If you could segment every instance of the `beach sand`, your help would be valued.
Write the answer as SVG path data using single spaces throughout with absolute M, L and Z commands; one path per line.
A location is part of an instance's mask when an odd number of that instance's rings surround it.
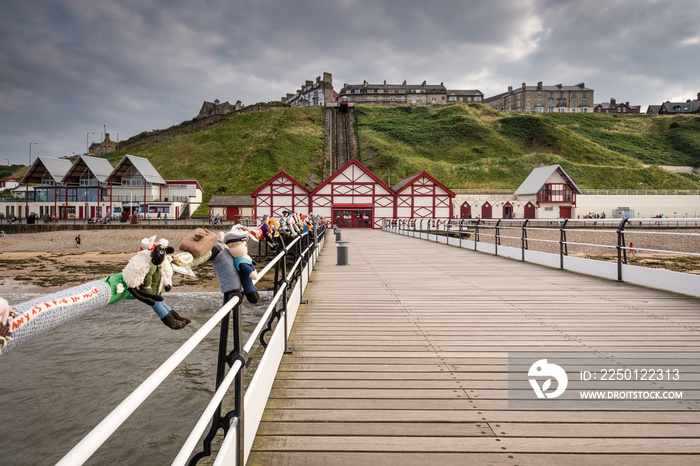
M 105 230 L 64 231 L 5 235 L 0 238 L 0 295 L 12 293 L 50 293 L 121 272 L 132 256 L 138 251 L 141 239 L 157 233 L 160 240 L 162 234 L 178 252 L 178 244 L 194 229 L 172 230 Z M 220 291 L 218 281 L 212 265 L 208 262 L 195 269 L 196 278 L 175 274 L 173 282 L 173 291 L 183 292 L 192 291 Z M 272 288 L 268 280 L 263 279 L 257 284 L 258 289 Z M 82 243 L 77 248 L 75 238 L 80 233 Z M 256 265 L 259 271 L 265 263 Z

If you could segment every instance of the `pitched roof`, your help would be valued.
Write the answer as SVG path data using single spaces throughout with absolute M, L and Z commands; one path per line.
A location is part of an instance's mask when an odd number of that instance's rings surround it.
M 581 194 L 581 190 L 577 187 L 573 181 L 559 164 L 552 165 L 535 168 L 515 192 L 516 196 L 537 194 L 541 188 L 545 185 L 547 181 L 555 172 L 559 171 L 560 175 L 571 184 L 577 194 Z
M 421 178 L 425 176 L 441 188 L 453 198 L 455 197 L 455 193 L 448 188 L 424 170 L 423 171 L 409 176 L 405 178 L 391 188 L 398 194 L 402 190 L 417 181 Z
M 354 165 L 361 169 L 364 173 L 371 177 L 375 182 L 379 184 L 383 187 L 389 192 L 393 193 L 393 189 L 385 182 L 383 181 L 372 172 L 355 158 L 353 157 L 334 173 L 327 178 L 312 191 L 310 195 L 313 195 L 322 189 L 326 185 L 332 182 L 332 181 L 338 174 L 342 173 L 345 169 L 351 165 Z
M 129 167 L 133 166 L 136 171 L 142 176 L 147 183 L 154 184 L 166 184 L 166 182 L 154 167 L 148 159 L 127 154 L 120 161 L 110 176 L 108 181 L 113 181 L 117 178 L 121 177 L 125 174 Z
M 47 172 L 52 178 L 56 184 L 60 183 L 65 175 L 67 174 L 73 164 L 70 160 L 40 156 L 34 162 L 22 179 L 20 183 L 40 183 Z
M 208 204 L 209 207 L 216 206 L 254 206 L 255 202 L 254 198 L 249 195 L 212 195 Z
M 63 183 L 70 182 L 79 182 L 80 176 L 79 169 L 84 166 L 95 176 L 100 183 L 105 183 L 114 169 L 108 160 L 102 158 L 83 155 L 80 154 L 62 181 Z
M 309 194 L 309 190 L 295 179 L 295 178 L 286 172 L 282 168 L 276 175 L 271 178 L 266 182 L 255 190 L 249 195 L 252 197 L 256 197 L 260 191 L 271 184 L 278 179 L 282 177 L 286 177 L 295 185 L 300 188 L 308 194 Z

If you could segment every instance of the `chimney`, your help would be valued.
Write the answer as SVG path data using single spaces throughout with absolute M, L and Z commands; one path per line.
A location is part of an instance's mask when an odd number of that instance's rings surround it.
M 513 87 L 511 86 L 508 87 L 508 91 L 510 94 L 513 90 Z
M 697 95 L 697 100 L 699 100 L 700 102 L 700 91 Z
M 616 102 L 615 98 L 611 98 L 610 100 L 610 104 L 613 105 L 617 104 L 616 103 Z
M 220 100 L 219 99 L 215 99 L 214 103 L 217 105 L 221 104 L 220 103 Z
M 363 82 L 363 86 L 367 87 L 369 84 L 365 79 Z
M 584 82 L 580 82 L 582 83 L 577 84 L 578 87 L 583 88 L 585 87 L 585 83 Z
M 629 101 L 625 102 L 625 106 L 629 107 L 629 102 L 627 102 Z
M 422 86 L 426 87 L 424 86 L 428 85 L 425 83 L 428 81 L 424 80 L 422 83 Z
M 542 89 L 543 87 L 543 82 L 541 81 L 537 83 L 537 87 L 538 89 Z
M 522 89 L 525 90 L 526 88 L 526 84 L 524 81 L 522 84 Z

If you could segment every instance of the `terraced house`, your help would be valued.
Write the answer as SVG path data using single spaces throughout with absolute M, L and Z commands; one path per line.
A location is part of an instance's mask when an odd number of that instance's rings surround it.
M 519 89 L 509 86 L 507 92 L 483 99 L 484 103 L 497 110 L 516 111 L 528 113 L 592 113 L 594 106 L 594 89 L 587 88 L 583 82 L 575 85 L 566 85 L 558 84 L 551 86 L 544 86 L 542 82 L 538 82 L 536 86 L 529 86 L 524 82 Z
M 366 80 L 361 84 L 345 84 L 339 93 L 340 97 L 347 96 L 349 102 L 358 104 L 401 105 L 409 105 L 416 106 L 423 105 L 442 104 L 450 102 L 481 102 L 484 94 L 478 90 L 448 90 L 443 83 L 438 84 L 427 84 L 426 80 L 419 84 L 409 84 L 405 81 L 401 84 L 389 84 L 385 81 L 381 84 L 370 84 Z

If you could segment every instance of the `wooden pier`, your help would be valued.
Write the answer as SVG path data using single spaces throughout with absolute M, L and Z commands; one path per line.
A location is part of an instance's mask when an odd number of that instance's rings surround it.
M 349 266 L 336 266 L 336 248 L 331 233 L 307 289 L 290 340 L 296 351 L 284 357 L 247 464 L 283 465 L 348 464 L 440 465 L 447 464 L 700 464 L 700 406 L 692 403 L 683 409 L 540 410 L 508 409 L 508 351 L 700 351 L 700 299 L 562 271 L 380 231 L 345 229 L 341 234 L 349 243 Z

